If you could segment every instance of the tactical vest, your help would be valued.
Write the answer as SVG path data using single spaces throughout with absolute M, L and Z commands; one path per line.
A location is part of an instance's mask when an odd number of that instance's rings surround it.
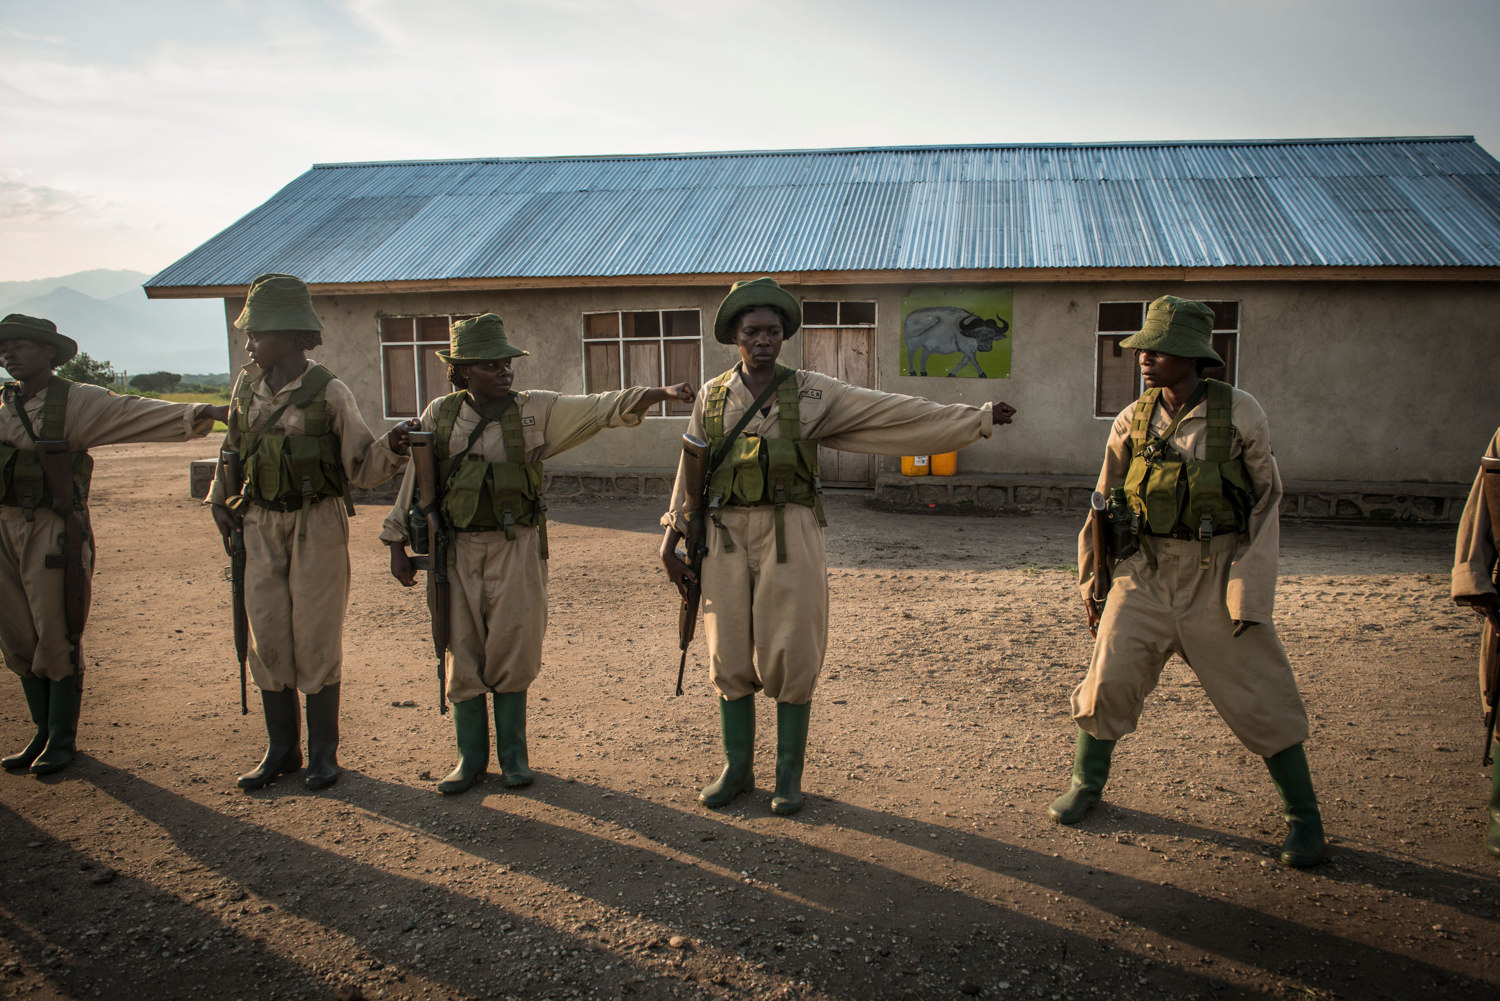
M 0 504 L 21 508 L 27 521 L 33 521 L 36 508 L 52 508 L 53 499 L 44 477 L 40 459 L 36 451 L 24 449 L 10 443 L 0 443 Z M 23 419 L 23 427 L 33 442 L 64 440 L 67 400 L 72 382 L 54 374 L 45 389 L 40 430 L 29 427 Z M 73 505 L 76 511 L 86 513 L 93 462 L 87 450 L 74 450 L 72 454 Z M 5 405 L 24 417 L 19 383 L 7 383 L 4 390 Z
M 467 394 L 462 391 L 444 397 L 436 414 L 435 441 L 439 475 L 443 482 L 443 513 L 449 525 L 459 532 L 503 531 L 507 540 L 515 541 L 517 526 L 538 528 L 541 559 L 548 559 L 544 493 L 544 467 L 541 461 L 513 461 L 509 457 L 526 455 L 518 402 L 512 400 L 499 419 L 507 461 L 489 461 L 470 453 L 485 423 L 477 426 L 469 444 L 458 455 L 451 455 L 450 442 L 456 422 Z
M 784 509 L 788 502 L 813 508 L 820 526 L 827 527 L 822 504 L 816 440 L 800 438 L 799 385 L 795 373 L 780 381 L 775 395 L 779 412 L 779 438 L 767 438 L 743 433 L 725 447 L 724 413 L 734 368 L 713 379 L 705 389 L 704 428 L 710 448 L 711 473 L 707 491 L 709 513 L 720 530 L 726 554 L 735 548 L 720 519 L 720 511 L 725 505 L 744 506 L 774 505 L 777 562 L 786 563 Z M 776 377 L 790 370 L 777 364 Z
M 1232 410 L 1233 390 L 1228 384 L 1215 380 L 1203 380 L 1208 405 L 1205 459 L 1186 461 L 1168 441 L 1177 420 L 1161 438 L 1150 433 L 1150 421 L 1162 390 L 1151 387 L 1137 400 L 1131 421 L 1131 458 L 1124 486 L 1125 497 L 1142 530 L 1151 534 L 1201 540 L 1203 548 L 1200 565 L 1208 565 L 1209 541 L 1214 534 L 1246 531 L 1256 497 L 1242 457 L 1229 458 L 1233 439 Z M 1178 421 L 1193 407 L 1186 404 Z
M 241 379 L 232 402 L 231 420 L 240 430 L 240 449 L 245 472 L 244 497 L 258 506 L 279 511 L 300 510 L 298 538 L 305 537 L 306 515 L 312 504 L 324 497 L 341 496 L 349 516 L 354 514 L 351 492 L 342 464 L 340 440 L 328 424 L 325 389 L 335 376 L 321 365 L 312 365 L 303 376 L 301 384 L 280 407 L 253 427 L 249 415 L 253 393 L 250 379 Z M 302 433 L 290 434 L 275 429 L 276 422 L 290 406 L 303 411 L 304 425 Z

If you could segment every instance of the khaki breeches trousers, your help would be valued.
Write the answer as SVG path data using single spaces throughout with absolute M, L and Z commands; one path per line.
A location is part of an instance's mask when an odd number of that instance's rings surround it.
M 34 521 L 27 522 L 20 507 L 0 506 L 0 651 L 7 666 L 19 676 L 58 680 L 72 676 L 71 646 L 67 637 L 64 595 L 64 569 L 45 566 L 47 555 L 62 552 L 63 520 L 47 508 L 34 511 Z M 93 568 L 92 542 L 86 538 L 84 557 L 90 576 Z
M 508 541 L 503 531 L 452 534 L 449 564 L 450 598 L 450 638 L 445 660 L 448 698 L 457 703 L 490 693 L 512 693 L 526 690 L 540 673 L 547 620 L 547 566 L 541 558 L 538 529 L 524 526 L 515 528 L 516 538 Z M 429 574 L 429 603 L 433 593 Z
M 724 700 L 734 700 L 761 690 L 780 703 L 802 704 L 811 701 L 825 656 L 828 630 L 828 587 L 824 536 L 812 508 L 788 503 L 784 511 L 786 563 L 777 563 L 773 506 L 726 506 L 719 513 L 722 530 L 711 519 L 707 526 L 707 551 L 701 573 L 705 630 L 709 653 L 711 682 Z M 724 552 L 723 535 L 733 540 L 734 552 Z
M 1271 622 L 1257 624 L 1235 638 L 1224 598 L 1237 536 L 1228 534 L 1213 538 L 1210 568 L 1200 569 L 1201 546 L 1199 542 L 1155 537 L 1142 540 L 1143 550 L 1119 565 L 1099 625 L 1091 666 L 1071 697 L 1073 717 L 1081 729 L 1102 740 L 1115 740 L 1135 730 L 1144 701 L 1157 684 L 1166 660 L 1175 652 L 1191 667 L 1215 708 L 1241 742 L 1254 753 L 1267 758 L 1308 738 L 1308 719 L 1287 656 Z M 1157 560 L 1157 570 L 1149 567 L 1147 547 Z
M 243 522 L 246 551 L 245 601 L 250 633 L 248 664 L 255 684 L 265 691 L 280 691 L 291 687 L 309 695 L 341 680 L 343 623 L 349 596 L 348 520 L 341 499 L 325 496 L 308 511 L 305 538 L 298 540 L 299 511 L 279 512 L 248 504 Z

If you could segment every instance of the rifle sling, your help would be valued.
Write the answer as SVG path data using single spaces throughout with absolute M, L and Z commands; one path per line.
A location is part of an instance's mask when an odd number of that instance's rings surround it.
M 516 398 L 516 394 L 511 392 L 501 401 L 488 400 L 482 408 L 474 406 L 472 398 L 466 395 L 464 402 L 479 415 L 480 419 L 471 433 L 464 448 L 450 459 L 450 470 L 456 470 L 460 461 L 469 453 L 477 442 L 487 425 L 500 420 Z M 523 457 L 511 461 L 525 461 Z

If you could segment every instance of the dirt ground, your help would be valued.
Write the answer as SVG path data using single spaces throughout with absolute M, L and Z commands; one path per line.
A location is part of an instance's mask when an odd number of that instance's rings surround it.
M 0 996 L 26 998 L 645 998 L 1494 998 L 1500 990 L 1500 864 L 1482 851 L 1486 793 L 1474 682 L 1478 619 L 1448 601 L 1449 530 L 1286 525 L 1277 616 L 1314 723 L 1309 752 L 1332 845 L 1327 863 L 1302 873 L 1275 864 L 1283 827 L 1267 771 L 1220 723 L 1184 664 L 1170 664 L 1136 734 L 1120 743 L 1105 805 L 1075 829 L 1051 824 L 1044 808 L 1066 783 L 1074 734 L 1066 704 L 1091 649 L 1070 574 L 1076 525 L 1071 519 L 930 517 L 870 512 L 854 494 L 829 503 L 833 641 L 812 716 L 804 812 L 790 819 L 769 813 L 775 711 L 761 701 L 757 792 L 716 813 L 698 806 L 695 794 L 720 768 L 716 715 L 701 637 L 692 649 L 686 696 L 674 699 L 676 601 L 654 559 L 660 502 L 552 505 L 551 618 L 544 671 L 531 693 L 532 788 L 508 792 L 493 778 L 462 797 L 441 797 L 433 786 L 454 761 L 451 723 L 437 715 L 435 670 L 421 598 L 391 581 L 376 534 L 383 510 L 366 507 L 352 523 L 353 594 L 347 625 L 339 784 L 312 794 L 293 776 L 249 795 L 233 785 L 265 747 L 260 714 L 240 716 L 223 556 L 207 514 L 186 497 L 186 462 L 213 452 L 204 443 L 98 449 L 94 510 L 99 552 L 78 763 L 56 777 L 0 776 Z M 18 684 L 0 680 L 0 744 L 19 749 L 30 732 Z

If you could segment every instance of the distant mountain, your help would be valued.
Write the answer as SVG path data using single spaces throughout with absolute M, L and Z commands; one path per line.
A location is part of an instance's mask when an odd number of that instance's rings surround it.
M 59 288 L 67 287 L 97 299 L 110 298 L 133 290 L 141 296 L 140 287 L 150 275 L 130 270 L 116 270 L 96 269 L 63 276 L 25 281 L 0 282 L 0 314 L 17 311 L 11 305 L 34 297 L 43 296 Z
M 177 372 L 219 372 L 229 369 L 228 349 L 222 301 L 217 299 L 148 300 L 139 285 L 150 276 L 127 270 L 94 270 L 60 277 L 21 282 L 0 282 L 0 314 L 16 312 L 53 320 L 61 332 L 75 339 L 93 358 L 110 362 L 119 371 L 131 374 L 162 370 Z

